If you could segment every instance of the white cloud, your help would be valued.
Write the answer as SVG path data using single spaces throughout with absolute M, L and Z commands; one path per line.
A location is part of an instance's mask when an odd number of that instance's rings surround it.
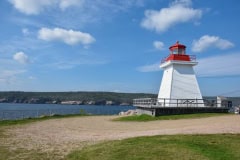
M 80 6 L 86 8 L 91 8 L 95 10 L 99 10 L 102 7 L 109 7 L 116 11 L 123 10 L 127 9 L 133 6 L 143 6 L 144 2 L 144 0 L 123 0 L 119 1 L 107 0 L 102 1 L 98 0 L 90 0 L 92 1 L 84 0 L 9 0 L 9 1 L 18 11 L 28 15 L 37 15 L 46 10 L 49 8 L 58 8 L 62 10 L 63 11 L 73 6 Z
M 214 48 L 212 47 L 220 49 L 224 50 L 222 49 L 227 49 L 233 47 L 234 45 L 233 43 L 227 40 L 223 39 L 219 38 L 221 37 L 215 36 L 203 35 L 205 36 L 203 36 L 198 40 L 194 40 L 192 46 L 192 51 L 195 52 L 201 52 L 209 48 Z
M 16 52 L 18 53 L 14 54 L 13 59 L 22 64 L 25 64 L 29 63 L 29 59 L 27 55 L 23 52 Z
M 79 31 L 67 30 L 59 28 L 50 29 L 46 28 L 43 28 L 39 30 L 38 34 L 38 38 L 47 41 L 61 41 L 65 43 L 70 45 L 74 45 L 80 43 L 87 45 L 92 43 L 96 40 L 90 34 L 81 32 Z
M 26 72 L 25 70 L 5 70 L 1 72 L 1 74 L 2 72 L 1 77 L 9 77 L 19 74 Z
M 109 62 L 105 60 L 92 59 L 94 58 L 90 59 L 82 59 L 74 60 L 72 59 L 60 60 L 57 62 L 51 63 L 51 64 L 49 63 L 45 66 L 49 67 L 50 66 L 51 68 L 63 70 L 71 69 L 77 67 L 81 65 L 103 65 Z
M 64 10 L 69 7 L 72 6 L 81 6 L 84 2 L 86 0 L 60 0 L 59 5 L 60 9 Z
M 9 0 L 10 4 L 11 2 L 15 8 L 19 11 L 25 14 L 30 15 L 36 15 L 40 13 L 45 7 L 52 5 L 57 1 L 55 0 Z
M 191 6 L 192 4 L 192 0 L 177 0 L 173 1 L 170 5 L 171 6 L 178 5 L 187 6 Z
M 160 63 L 155 63 L 153 64 L 147 65 L 138 67 L 137 70 L 141 72 L 155 72 L 161 70 L 160 65 Z
M 53 7 L 58 6 L 61 10 L 65 10 L 65 9 L 70 7 L 73 6 L 77 6 L 81 5 L 84 1 L 85 0 L 9 0 L 10 4 L 11 2 L 15 8 L 19 11 L 25 14 L 30 15 L 36 15 L 43 11 L 48 7 Z
M 22 74 L 26 72 L 26 70 L 14 70 L 0 69 L 0 74 L 1 72 L 0 77 L 0 84 L 13 84 L 11 83 L 17 84 L 15 83 L 16 77 L 17 75 Z
M 201 77 L 208 77 L 225 76 L 229 76 L 240 75 L 240 67 L 239 62 L 240 56 L 240 52 L 237 53 L 229 54 L 215 56 L 204 58 L 197 60 L 200 63 L 196 66 L 195 70 L 197 75 Z
M 30 16 L 19 15 L 10 18 L 10 20 L 17 24 L 17 25 L 26 26 L 30 27 L 31 26 L 40 28 L 47 25 L 43 23 L 47 22 L 49 26 L 57 26 L 60 28 L 73 28 L 71 29 L 83 28 L 93 23 L 102 23 L 106 21 L 112 20 L 118 13 L 125 12 L 133 8 L 138 7 L 143 7 L 147 0 L 8 0 L 12 5 L 13 8 L 20 12 Z M 31 16 L 32 15 L 41 15 L 39 16 Z M 42 15 L 45 19 L 43 21 Z M 26 3 L 29 1 L 31 3 Z M 49 3 L 44 2 L 48 1 Z
M 190 8 L 191 4 L 191 0 L 177 0 L 170 4 L 169 8 L 163 8 L 159 11 L 153 10 L 146 10 L 145 13 L 145 18 L 142 20 L 141 25 L 143 27 L 150 30 L 154 30 L 160 33 L 163 32 L 167 31 L 169 28 L 177 24 L 187 22 L 192 20 L 196 20 L 201 18 L 202 14 L 202 11 L 203 10 Z
M 154 47 L 159 50 L 164 50 L 164 43 L 160 41 L 154 41 L 153 44 Z
M 37 39 L 34 32 L 30 32 L 28 36 L 20 37 L 16 36 L 12 37 L 11 38 L 4 41 L 0 42 L 0 53 L 15 53 L 21 51 L 25 51 L 32 52 L 35 54 L 36 54 L 42 51 L 40 50 L 46 50 L 44 49 L 49 48 L 50 45 L 45 43 L 41 40 Z

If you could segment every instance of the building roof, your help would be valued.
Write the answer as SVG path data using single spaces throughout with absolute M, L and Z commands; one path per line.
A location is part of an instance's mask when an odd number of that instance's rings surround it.
M 175 44 L 169 47 L 170 50 L 177 49 L 175 48 L 181 49 L 185 49 L 187 47 L 184 45 L 179 43 L 179 42 L 178 40 Z

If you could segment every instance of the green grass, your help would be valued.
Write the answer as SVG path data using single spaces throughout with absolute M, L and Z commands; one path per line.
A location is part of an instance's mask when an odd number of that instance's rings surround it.
M 4 120 L 0 121 L 0 127 L 3 126 L 18 125 L 30 123 L 35 122 L 47 120 L 54 119 L 65 118 L 78 117 L 83 116 L 87 116 L 87 114 L 74 114 L 70 115 L 61 115 L 45 116 L 37 118 L 30 118 L 18 120 Z
M 223 135 L 179 135 L 165 136 L 143 137 L 127 139 L 119 141 L 111 141 L 99 144 L 86 147 L 81 150 L 73 152 L 66 157 L 66 160 L 75 160 L 79 159 L 84 160 L 130 160 L 143 160 L 147 159 L 156 160 L 176 159 L 183 160 L 181 159 L 187 160 L 194 159 L 203 160 L 217 160 L 236 159 L 240 159 L 240 135 L 228 134 Z
M 137 121 L 144 122 L 148 121 L 163 120 L 170 120 L 185 119 L 202 118 L 214 116 L 229 115 L 228 113 L 198 113 L 196 114 L 189 114 L 173 115 L 166 115 L 155 117 L 148 115 L 143 114 L 141 115 L 126 116 L 114 119 L 114 121 Z

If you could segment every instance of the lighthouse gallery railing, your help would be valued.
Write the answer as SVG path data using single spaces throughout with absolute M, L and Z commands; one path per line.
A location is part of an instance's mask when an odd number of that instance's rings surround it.
M 182 56 L 189 56 L 189 60 L 195 62 L 196 60 L 196 55 L 183 55 L 179 54 L 177 55 L 181 57 Z M 169 56 L 165 57 L 161 60 L 161 64 L 162 63 L 166 62 L 169 57 Z

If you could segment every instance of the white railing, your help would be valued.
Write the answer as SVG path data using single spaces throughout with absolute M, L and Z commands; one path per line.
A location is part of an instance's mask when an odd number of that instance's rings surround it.
M 163 107 L 217 107 L 219 108 L 219 103 L 216 102 L 218 101 L 210 101 L 203 99 L 177 99 L 159 98 L 141 98 L 137 99 L 134 99 L 133 102 L 133 106 L 140 107 L 150 108 Z M 220 107 L 229 107 L 227 103 L 221 103 L 221 105 Z

